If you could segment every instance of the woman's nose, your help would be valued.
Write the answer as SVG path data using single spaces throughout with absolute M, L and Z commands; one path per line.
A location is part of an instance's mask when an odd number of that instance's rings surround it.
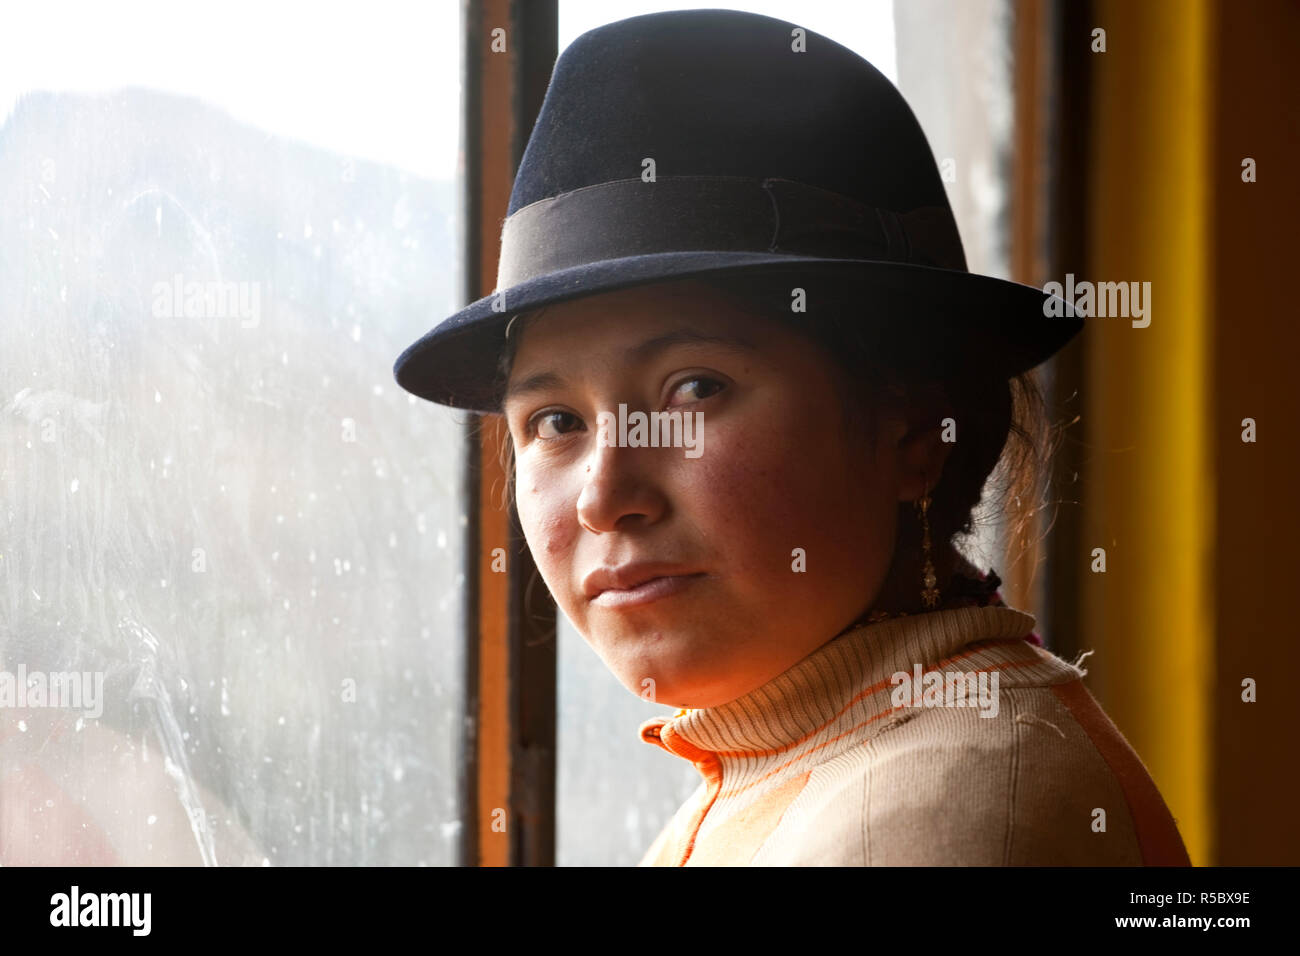
M 576 505 L 579 524 L 596 534 L 628 529 L 632 526 L 647 525 L 660 521 L 667 510 L 667 501 L 654 474 L 654 458 L 659 449 L 635 447 L 602 446 L 596 442 L 584 464 L 583 486 Z

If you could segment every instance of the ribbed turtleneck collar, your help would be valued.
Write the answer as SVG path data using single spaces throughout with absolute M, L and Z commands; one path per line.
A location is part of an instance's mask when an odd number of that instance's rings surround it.
M 727 704 L 648 719 L 640 727 L 641 738 L 693 763 L 703 777 L 708 811 L 699 831 L 702 836 L 762 794 L 864 743 L 895 724 L 915 716 L 911 708 L 892 704 L 893 676 L 900 672 L 921 675 L 927 671 L 998 672 L 999 688 L 1062 683 L 1082 676 L 1084 672 L 1044 650 L 1033 641 L 1034 616 L 1002 605 L 956 607 L 855 626 L 820 647 L 772 680 Z

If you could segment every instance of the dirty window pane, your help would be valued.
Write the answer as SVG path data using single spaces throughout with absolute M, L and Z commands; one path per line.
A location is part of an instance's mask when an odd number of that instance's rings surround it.
M 351 11 L 232 2 L 190 23 L 174 4 L 40 4 L 37 11 L 5 11 L 11 38 L 0 71 L 0 864 L 454 864 L 461 687 L 462 498 L 460 426 L 450 413 L 403 393 L 392 380 L 392 361 L 405 345 L 457 307 L 456 182 L 459 4 L 368 4 L 364 18 Z

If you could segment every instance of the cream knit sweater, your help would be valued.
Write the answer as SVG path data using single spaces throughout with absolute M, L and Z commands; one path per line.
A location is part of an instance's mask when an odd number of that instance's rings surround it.
M 891 619 L 854 628 L 826 644 L 765 685 L 725 705 L 652 718 L 641 725 L 641 738 L 694 763 L 704 780 L 650 847 L 639 865 L 1190 865 L 1170 812 L 1140 760 L 1082 683 L 1084 671 L 1025 640 L 1036 624 L 1032 615 L 1004 606 L 972 606 Z

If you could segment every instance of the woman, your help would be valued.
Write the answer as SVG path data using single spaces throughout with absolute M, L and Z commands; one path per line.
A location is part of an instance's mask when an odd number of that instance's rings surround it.
M 980 575 L 953 546 L 1012 434 L 1010 469 L 1038 453 L 1030 370 L 1079 332 L 1079 320 L 1047 319 L 1041 291 L 969 273 L 929 145 L 897 89 L 857 55 L 793 24 L 741 12 L 695 10 L 631 18 L 585 33 L 561 55 L 517 177 L 503 233 L 497 291 L 442 323 L 398 358 L 397 381 L 425 399 L 506 417 L 515 503 L 532 555 L 557 604 L 627 689 L 679 709 L 642 725 L 643 739 L 696 764 L 703 781 L 645 854 L 647 865 L 1188 864 L 1174 821 L 1140 761 L 1081 684 L 1083 671 L 1040 648 L 1032 616 L 1001 604 L 995 575 Z

